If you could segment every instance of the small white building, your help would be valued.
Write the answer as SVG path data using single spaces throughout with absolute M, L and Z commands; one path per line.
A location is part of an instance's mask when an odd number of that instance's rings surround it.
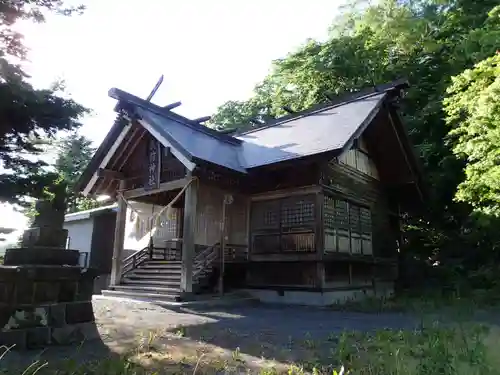
M 80 251 L 80 267 L 91 267 L 98 270 L 100 275 L 96 282 L 96 293 L 108 286 L 108 281 L 111 271 L 111 264 L 113 252 L 117 205 L 106 206 L 65 215 L 64 229 L 68 230 L 67 248 Z M 151 236 L 155 244 L 163 244 L 165 240 L 176 238 L 180 229 L 179 222 L 180 216 L 176 208 L 171 218 L 167 218 L 165 213 L 160 216 L 159 223 L 150 223 L 148 219 L 154 214 L 158 214 L 162 207 L 157 205 L 135 202 L 128 202 L 135 210 L 133 211 L 128 207 L 126 220 L 123 257 L 126 258 L 134 252 L 147 247 Z M 136 222 L 138 213 L 140 217 L 139 224 Z M 152 224 L 154 229 L 150 230 Z
M 114 230 L 116 214 L 116 205 L 101 207 L 93 209 L 65 215 L 64 229 L 68 230 L 67 248 L 81 252 L 80 263 L 81 267 L 87 267 L 91 266 L 100 268 L 104 265 L 98 253 L 105 253 L 112 254 Z M 111 241 L 105 239 L 111 236 Z

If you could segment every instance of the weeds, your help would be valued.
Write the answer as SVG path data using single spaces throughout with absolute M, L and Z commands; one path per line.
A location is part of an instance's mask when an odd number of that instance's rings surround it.
M 500 345 L 500 331 L 498 327 L 471 323 L 467 318 L 477 306 L 471 300 L 455 298 L 446 305 L 441 301 L 408 299 L 369 301 L 345 307 L 357 307 L 365 311 L 409 311 L 422 313 L 421 325 L 415 330 L 393 330 L 383 329 L 368 333 L 354 331 L 326 334 L 322 340 L 307 333 L 302 337 L 287 336 L 282 344 L 289 354 L 298 350 L 304 354 L 300 361 L 297 356 L 288 363 L 272 361 L 273 356 L 268 349 L 274 350 L 264 341 L 258 341 L 262 348 L 263 361 L 254 363 L 240 336 L 235 350 L 223 352 L 220 347 L 205 346 L 201 349 L 186 351 L 191 339 L 186 337 L 187 331 L 182 327 L 172 333 L 166 345 L 161 341 L 168 335 L 158 331 L 140 333 L 136 348 L 127 355 L 108 358 L 82 363 L 72 359 L 63 360 L 56 363 L 35 362 L 24 371 L 10 371 L 0 366 L 0 374 L 7 375 L 74 375 L 93 374 L 130 375 L 185 374 L 193 375 L 230 373 L 268 375 L 309 375 L 405 375 L 428 374 L 455 375 L 500 375 L 500 357 L 497 353 Z M 447 308 L 448 320 L 437 318 L 435 312 Z

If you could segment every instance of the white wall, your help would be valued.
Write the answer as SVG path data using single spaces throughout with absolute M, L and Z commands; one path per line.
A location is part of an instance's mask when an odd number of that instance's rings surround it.
M 125 230 L 124 249 L 129 250 L 140 250 L 148 246 L 149 243 L 151 226 L 149 219 L 152 215 L 157 213 L 163 209 L 163 206 L 129 201 L 129 203 L 134 209 L 134 211 L 139 212 L 140 224 L 137 229 L 135 219 L 136 214 L 127 207 L 127 212 Z M 153 233 L 153 241 L 158 246 L 164 246 L 163 241 L 172 239 L 177 237 L 177 209 L 173 209 L 173 218 L 168 219 L 165 211 L 161 216 L 159 227 L 154 227 Z M 153 222 L 153 227 L 157 224 Z
M 93 218 L 87 218 L 87 219 L 65 222 L 63 228 L 68 230 L 69 245 L 69 249 L 78 251 L 88 253 L 88 260 L 90 263 L 90 254 L 92 241 L 93 223 Z M 83 254 L 80 258 L 80 265 L 84 267 L 84 257 Z

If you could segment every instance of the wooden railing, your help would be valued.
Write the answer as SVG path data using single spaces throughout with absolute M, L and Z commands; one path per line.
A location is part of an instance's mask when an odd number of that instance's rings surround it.
M 145 261 L 150 259 L 151 254 L 151 250 L 149 246 L 145 248 L 136 252 L 123 260 L 122 263 L 122 275 L 123 275 L 131 271 L 136 268 Z
M 182 261 L 182 251 L 180 247 L 156 247 L 151 245 L 141 250 L 136 252 L 122 261 L 122 275 L 132 271 L 148 260 L 178 261 Z M 217 260 L 220 260 L 220 244 L 217 243 L 198 252 L 195 256 L 193 262 L 193 281 L 196 281 L 203 276 L 212 271 Z M 248 258 L 248 249 L 246 245 L 241 245 L 227 244 L 225 247 L 224 262 L 233 262 L 246 261 Z
M 122 261 L 122 276 L 138 267 L 143 263 L 148 260 L 180 261 L 182 258 L 182 251 L 180 248 L 162 247 L 156 247 L 151 245 L 141 250 L 136 252 L 128 257 Z
M 219 259 L 220 248 L 219 243 L 217 243 L 208 247 L 204 250 L 198 253 L 195 257 L 193 263 L 193 283 L 197 283 L 200 278 L 208 273 L 212 270 L 217 259 Z
M 175 261 L 179 261 L 182 260 L 182 253 L 181 249 L 177 248 L 163 247 L 150 247 L 149 249 L 150 255 L 150 259 L 153 260 Z

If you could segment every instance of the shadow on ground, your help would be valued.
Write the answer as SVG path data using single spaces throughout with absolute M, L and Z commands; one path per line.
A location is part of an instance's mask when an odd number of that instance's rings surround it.
M 201 367 L 217 371 L 227 368 L 229 363 L 238 366 L 244 364 L 246 370 L 272 366 L 277 367 L 299 362 L 303 363 L 330 364 L 333 352 L 343 331 L 359 331 L 366 332 L 383 329 L 415 329 L 422 321 L 405 313 L 385 313 L 373 314 L 345 312 L 314 308 L 256 304 L 252 305 L 203 308 L 178 308 L 174 310 L 146 303 L 100 299 L 94 301 L 94 310 L 101 340 L 85 342 L 78 346 L 64 347 L 53 347 L 46 350 L 21 353 L 9 351 L 1 362 L 1 368 L 25 368 L 36 360 L 41 364 L 46 362 L 55 369 L 60 361 L 71 362 L 76 365 L 105 358 L 109 360 L 119 360 L 123 356 L 134 357 L 149 368 L 162 368 L 161 374 L 167 371 L 191 373 L 203 356 Z M 484 313 L 479 320 L 498 324 L 498 319 Z
M 180 333 L 178 326 L 169 332 L 181 334 L 185 337 L 197 342 L 204 342 L 232 352 L 237 351 L 256 358 L 262 357 L 284 363 L 299 362 L 323 359 L 327 360 L 331 357 L 332 351 L 335 347 L 342 332 L 355 330 L 366 332 L 385 328 L 394 329 L 411 329 L 417 326 L 417 320 L 407 315 L 395 313 L 375 314 L 337 312 L 324 309 L 301 307 L 266 305 L 227 307 L 223 309 L 184 309 L 178 314 L 187 314 L 208 319 L 208 321 L 201 323 L 184 325 Z

